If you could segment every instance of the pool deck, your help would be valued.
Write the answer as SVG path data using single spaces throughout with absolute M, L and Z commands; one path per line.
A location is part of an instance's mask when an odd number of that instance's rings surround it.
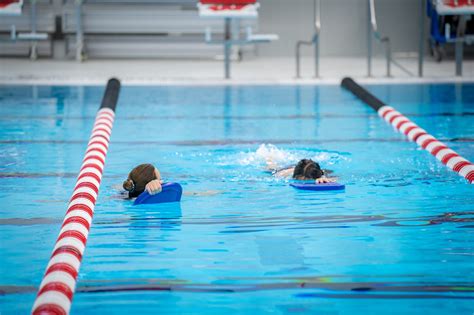
M 80 63 L 73 60 L 52 60 L 42 59 L 34 61 L 27 59 L 4 58 L 0 59 L 0 84 L 33 84 L 102 85 L 109 77 L 117 77 L 125 84 L 135 85 L 150 84 L 280 84 L 338 84 L 343 77 L 350 76 L 363 83 L 380 83 L 459 82 L 474 81 L 474 60 L 464 60 L 463 77 L 455 77 L 455 65 L 453 60 L 445 60 L 439 64 L 429 57 L 425 58 L 423 79 L 418 77 L 417 58 L 396 59 L 413 74 L 411 76 L 392 64 L 392 78 L 385 77 L 385 59 L 378 58 L 373 60 L 373 77 L 367 78 L 367 67 L 365 58 L 346 58 L 324 57 L 320 60 L 320 79 L 312 79 L 313 63 L 311 58 L 302 58 L 302 79 L 295 79 L 295 58 L 246 58 L 242 62 L 233 61 L 231 69 L 233 79 L 223 80 L 223 62 L 211 60 L 180 60 L 158 59 L 152 60 L 100 59 L 90 60 Z

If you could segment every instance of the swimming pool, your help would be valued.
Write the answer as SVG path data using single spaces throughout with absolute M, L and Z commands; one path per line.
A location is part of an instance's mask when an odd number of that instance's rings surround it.
M 472 314 L 474 294 L 473 190 L 471 185 L 391 128 L 368 107 L 338 86 L 192 86 L 140 87 L 124 86 L 121 93 L 104 175 L 71 312 L 75 314 L 182 313 L 319 313 L 323 314 L 408 313 Z M 103 91 L 103 87 L 20 86 L 0 86 L 0 121 L 1 241 L 0 310 L 2 314 L 29 312 L 64 215 Z M 372 85 L 368 89 L 469 160 L 474 160 L 474 84 Z M 143 162 L 156 163 L 165 179 L 181 182 L 186 193 L 181 203 L 137 207 L 119 198 L 117 189 L 133 166 Z M 317 193 L 293 190 L 286 181 L 274 178 L 264 171 L 265 159 L 269 155 L 282 164 L 291 164 L 301 158 L 311 157 L 333 172 L 346 186 L 346 192 Z

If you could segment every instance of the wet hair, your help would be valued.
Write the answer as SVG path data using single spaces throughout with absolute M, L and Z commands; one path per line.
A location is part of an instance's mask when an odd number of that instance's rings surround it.
M 310 159 L 301 159 L 297 164 L 294 169 L 293 176 L 294 179 L 316 179 L 321 177 L 324 175 L 324 171 L 321 169 L 319 164 Z
M 155 167 L 151 164 L 142 164 L 135 167 L 129 174 L 127 179 L 123 183 L 123 188 L 129 192 L 129 198 L 137 197 L 140 194 L 145 190 L 145 186 L 152 180 L 156 179 L 155 171 Z

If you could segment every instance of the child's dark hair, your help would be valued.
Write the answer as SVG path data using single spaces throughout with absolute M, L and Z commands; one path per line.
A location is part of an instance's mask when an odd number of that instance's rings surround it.
M 301 159 L 297 164 L 294 169 L 293 176 L 294 179 L 316 179 L 322 177 L 324 174 L 323 170 L 321 169 L 319 164 L 310 159 Z
M 141 164 L 134 168 L 129 174 L 127 180 L 123 182 L 123 188 L 129 192 L 129 197 L 131 198 L 136 197 L 144 191 L 146 184 L 155 179 L 156 179 L 155 171 L 155 167 L 151 164 Z

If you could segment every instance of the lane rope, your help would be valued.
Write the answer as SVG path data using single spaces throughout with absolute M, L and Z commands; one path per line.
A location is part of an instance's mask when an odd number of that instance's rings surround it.
M 115 116 L 115 109 L 120 88 L 120 82 L 114 78 L 108 82 L 101 106 L 97 114 L 79 174 L 58 236 L 41 283 L 39 287 L 37 296 L 32 309 L 33 315 L 46 314 L 64 315 L 69 313 L 80 267 L 91 225 L 95 206 L 98 195 Z
M 474 184 L 474 164 L 469 161 L 460 155 L 413 122 L 401 113 L 396 110 L 392 107 L 385 104 L 350 78 L 344 78 L 340 84 L 374 109 L 378 114 L 383 119 L 401 133 L 407 136 L 409 140 L 415 142 L 422 148 L 429 152 L 450 169 L 456 172 L 470 183 Z

